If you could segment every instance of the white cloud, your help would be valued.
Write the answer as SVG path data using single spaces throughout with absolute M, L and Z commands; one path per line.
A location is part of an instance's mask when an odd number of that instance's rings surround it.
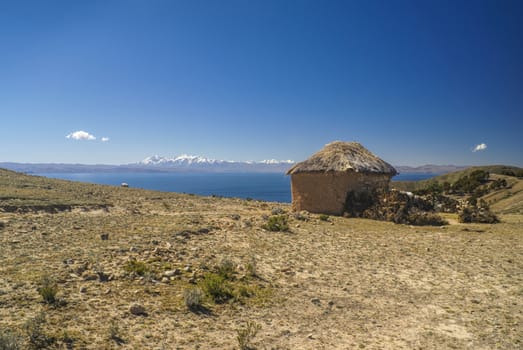
M 110 140 L 109 137 L 102 137 L 101 140 L 103 142 L 108 142 Z
M 96 138 L 95 136 L 88 133 L 89 132 L 81 131 L 77 131 L 67 135 L 66 138 L 70 139 L 79 140 L 95 140 Z
M 473 152 L 483 151 L 483 150 L 487 149 L 487 145 L 485 143 L 481 143 L 481 144 L 476 145 L 473 150 Z

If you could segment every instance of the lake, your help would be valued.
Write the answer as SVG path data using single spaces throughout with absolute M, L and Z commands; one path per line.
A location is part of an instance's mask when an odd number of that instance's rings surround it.
M 130 187 L 170 192 L 188 193 L 207 196 L 212 195 L 228 197 L 248 198 L 266 201 L 291 203 L 290 177 L 279 173 L 42 173 L 37 175 L 53 178 L 84 182 L 118 186 L 123 182 L 128 183 Z M 416 181 L 431 178 L 434 174 L 401 174 L 393 178 L 397 181 Z

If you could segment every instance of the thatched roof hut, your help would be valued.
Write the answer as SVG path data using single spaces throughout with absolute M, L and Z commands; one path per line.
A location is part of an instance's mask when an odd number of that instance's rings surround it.
M 340 215 L 344 212 L 351 193 L 371 192 L 378 188 L 387 188 L 391 177 L 397 174 L 396 170 L 389 164 L 376 156 L 356 142 L 346 142 L 336 141 L 326 145 L 323 149 L 313 155 L 308 159 L 295 165 L 286 173 L 291 176 L 291 186 L 293 205 L 293 210 L 306 210 L 312 212 Z

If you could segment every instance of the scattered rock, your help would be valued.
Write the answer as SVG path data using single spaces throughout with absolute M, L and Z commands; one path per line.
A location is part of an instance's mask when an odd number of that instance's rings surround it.
M 82 286 L 79 288 L 79 292 L 82 293 L 86 293 L 87 291 L 87 286 Z
M 110 276 L 104 272 L 102 271 L 98 271 L 97 273 L 99 281 L 102 282 L 106 282 L 110 280 Z
M 322 305 L 321 304 L 321 302 L 319 298 L 313 298 L 312 297 L 311 302 L 314 304 L 318 306 Z
M 83 276 L 82 276 L 85 281 L 91 281 L 98 280 L 99 278 L 98 274 L 94 273 L 86 272 L 88 273 L 84 273 Z
M 310 213 L 304 210 L 294 214 L 294 219 L 304 221 L 309 221 L 310 219 Z
M 102 240 L 108 240 L 109 238 L 109 233 L 104 233 L 100 234 L 101 241 Z
M 134 315 L 140 316 L 141 315 L 145 316 L 146 315 L 146 311 L 144 306 L 143 306 L 139 304 L 135 303 L 129 306 L 129 312 Z
M 180 268 L 179 270 L 178 268 L 173 270 L 168 270 L 163 273 L 163 276 L 167 277 L 171 277 L 176 276 L 181 274 Z
M 285 213 L 285 210 L 280 207 L 274 207 L 273 209 L 272 207 L 271 214 L 274 215 L 280 215 Z

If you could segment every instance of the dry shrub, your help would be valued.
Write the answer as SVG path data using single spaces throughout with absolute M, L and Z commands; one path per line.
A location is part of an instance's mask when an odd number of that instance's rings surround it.
M 252 340 L 256 335 L 261 328 L 261 326 L 255 322 L 249 321 L 245 326 L 237 330 L 237 339 L 240 350 L 246 350 L 253 349 L 250 344 Z
M 458 215 L 458 221 L 462 223 L 490 223 L 490 224 L 499 222 L 499 218 L 488 208 L 481 208 L 469 206 L 462 209 Z
M 413 196 L 403 192 L 393 190 L 389 191 L 375 191 L 371 193 L 349 193 L 347 200 L 348 216 L 359 217 L 377 220 L 390 221 L 398 224 L 421 225 L 427 225 L 440 226 L 448 223 L 433 212 L 433 207 L 431 203 L 417 196 Z
M 20 335 L 12 331 L 7 329 L 7 330 L 0 329 L 0 350 L 19 350 L 23 349 L 22 341 Z
M 193 311 L 197 311 L 202 308 L 203 294 L 201 289 L 196 287 L 197 288 L 190 288 L 185 290 L 183 294 L 185 304 L 189 310 Z

